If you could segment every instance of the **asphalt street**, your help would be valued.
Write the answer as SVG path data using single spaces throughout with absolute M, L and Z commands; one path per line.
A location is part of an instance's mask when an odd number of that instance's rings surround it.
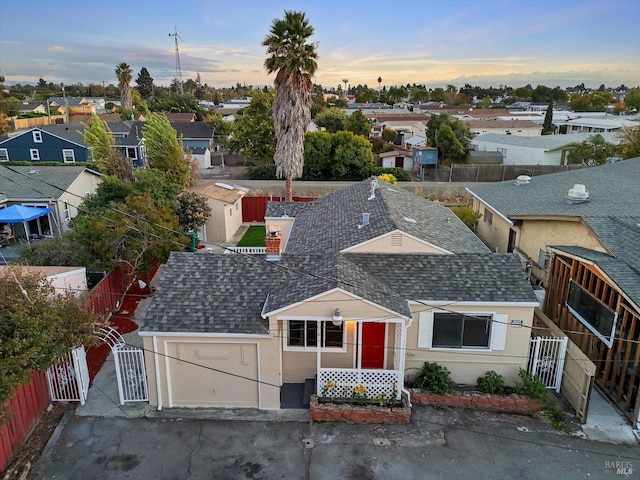
M 346 479 L 363 480 L 386 479 L 561 479 L 640 478 L 640 447 L 595 442 L 556 431 L 546 422 L 531 417 L 456 409 L 416 407 L 411 424 L 400 425 L 353 424 L 227 420 L 187 417 L 207 417 L 206 411 L 175 417 L 176 412 L 167 412 L 155 418 L 110 418 L 69 416 L 57 434 L 52 445 L 29 476 L 29 480 L 52 479 L 105 480 L 118 479 L 196 480 L 213 479 L 298 479 L 313 480 Z

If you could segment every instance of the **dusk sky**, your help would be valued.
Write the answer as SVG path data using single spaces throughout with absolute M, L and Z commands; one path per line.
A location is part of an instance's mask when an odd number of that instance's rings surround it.
M 203 0 L 109 0 L 15 0 L 2 2 L 0 9 L 0 73 L 7 83 L 36 83 L 40 77 L 55 83 L 116 83 L 115 65 L 125 61 L 133 69 L 133 81 L 142 67 L 147 67 L 156 84 L 168 86 L 175 73 L 174 26 L 182 39 L 179 43 L 183 80 L 200 75 L 202 82 L 214 87 L 228 87 L 238 83 L 256 86 L 273 83 L 263 68 L 266 53 L 261 45 L 274 18 L 281 18 L 286 10 L 305 11 L 315 33 L 319 57 L 315 83 L 335 88 L 345 77 L 350 85 L 365 84 L 376 89 L 379 75 L 383 85 L 422 83 L 431 88 L 452 84 L 460 87 L 467 83 L 485 87 L 503 85 L 518 87 L 526 84 L 568 87 L 584 82 L 587 87 L 628 85 L 640 86 L 640 0 L 433 1 L 421 0 L 388 1 L 237 0 L 233 1 Z

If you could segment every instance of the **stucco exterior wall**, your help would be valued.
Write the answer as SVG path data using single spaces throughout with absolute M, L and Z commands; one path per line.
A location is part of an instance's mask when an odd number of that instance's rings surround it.
M 381 236 L 369 242 L 348 249 L 349 252 L 370 253 L 436 253 L 445 254 L 442 250 L 418 240 L 400 231 L 394 233 Z
M 418 347 L 418 340 L 420 324 L 419 312 L 431 308 L 424 305 L 413 305 L 414 319 L 407 332 L 405 376 L 412 377 L 416 375 L 425 362 L 435 362 L 448 368 L 451 372 L 453 380 L 457 383 L 470 384 L 475 384 L 478 377 L 484 375 L 488 370 L 493 370 L 504 376 L 507 384 L 512 385 L 518 378 L 519 368 L 526 368 L 526 363 L 533 319 L 534 307 L 500 307 L 478 304 L 476 305 L 450 305 L 444 308 L 448 311 L 478 313 L 483 312 L 507 315 L 507 323 L 510 324 L 511 320 L 520 320 L 524 323 L 522 327 L 507 326 L 504 350 L 489 350 L 477 349 L 464 351 L 459 349 L 430 349 Z
M 162 400 L 162 407 L 242 407 L 268 409 L 279 409 L 280 403 L 279 397 L 281 381 L 279 371 L 279 349 L 278 340 L 272 337 L 262 338 L 255 336 L 232 337 L 182 336 L 163 335 L 157 338 L 158 360 L 156 377 L 156 356 L 152 353 L 155 347 L 152 336 L 143 336 L 147 374 L 149 385 L 150 405 L 157 407 L 159 403 L 157 379 L 160 378 L 160 393 Z M 228 375 L 222 372 L 228 372 L 239 376 Z
M 520 228 L 520 236 L 518 246 L 526 255 L 535 260 L 538 258 L 538 254 L 540 250 L 545 250 L 547 245 L 569 245 L 580 246 L 591 249 L 603 251 L 603 246 L 588 228 L 582 222 L 574 221 L 532 220 L 524 220 Z
M 494 211 L 481 202 L 476 198 L 474 198 L 473 205 L 473 210 L 481 215 L 476 224 L 476 233 L 495 253 L 496 249 L 501 253 L 507 252 L 509 233 L 511 226 L 505 219 L 501 217 Z M 490 224 L 485 221 L 485 209 L 492 213 L 491 223 Z M 515 231 L 519 227 L 513 227 Z

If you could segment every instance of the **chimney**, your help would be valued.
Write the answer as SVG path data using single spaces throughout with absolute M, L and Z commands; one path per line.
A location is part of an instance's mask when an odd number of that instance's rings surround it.
M 267 225 L 267 236 L 265 237 L 266 253 L 266 261 L 276 261 L 280 260 L 281 248 L 281 228 L 277 225 Z

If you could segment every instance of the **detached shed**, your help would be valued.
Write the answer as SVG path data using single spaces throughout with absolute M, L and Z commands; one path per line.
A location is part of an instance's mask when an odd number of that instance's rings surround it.
M 190 188 L 190 190 L 207 197 L 207 202 L 211 210 L 211 216 L 205 225 L 199 233 L 199 238 L 204 241 L 215 242 L 229 242 L 233 236 L 242 224 L 242 199 L 248 191 L 246 188 L 235 185 L 231 185 L 220 182 L 209 182 L 204 184 Z

